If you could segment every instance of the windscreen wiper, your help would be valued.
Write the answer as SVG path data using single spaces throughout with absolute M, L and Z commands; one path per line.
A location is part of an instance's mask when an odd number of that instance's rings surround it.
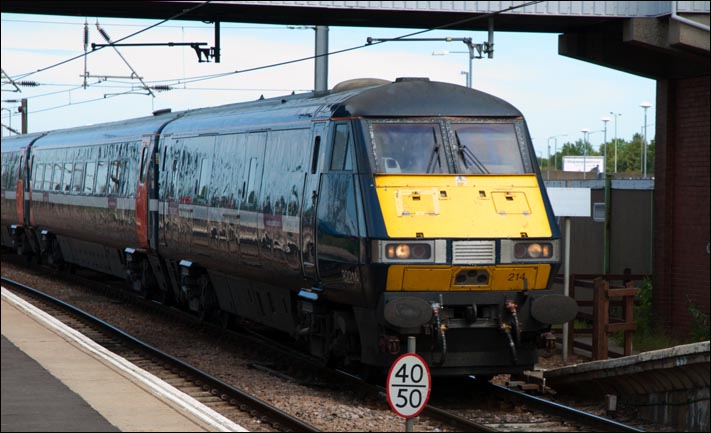
M 469 165 L 467 161 L 467 156 L 476 168 L 483 174 L 490 174 L 489 170 L 485 166 L 468 147 L 462 145 L 458 132 L 459 131 L 455 131 L 455 135 L 457 142 L 457 146 L 465 166 L 468 170 Z
M 434 168 L 435 161 L 441 168 L 441 163 L 439 153 L 439 146 L 437 140 L 436 132 L 434 128 L 432 128 L 433 135 L 434 141 L 434 146 L 427 168 L 427 174 L 431 173 Z M 435 160 L 435 155 L 437 158 Z

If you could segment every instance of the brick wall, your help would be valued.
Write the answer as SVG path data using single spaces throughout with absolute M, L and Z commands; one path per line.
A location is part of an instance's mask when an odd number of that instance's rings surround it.
M 689 307 L 689 302 L 708 314 L 710 307 L 711 283 L 711 264 L 709 251 L 711 217 L 709 210 L 711 161 L 710 157 L 711 139 L 709 126 L 711 115 L 709 110 L 711 94 L 708 76 L 673 80 L 659 80 L 657 86 L 657 143 L 655 173 L 656 177 L 654 199 L 654 303 L 655 317 L 659 317 L 659 325 L 677 335 L 686 336 L 693 328 Z

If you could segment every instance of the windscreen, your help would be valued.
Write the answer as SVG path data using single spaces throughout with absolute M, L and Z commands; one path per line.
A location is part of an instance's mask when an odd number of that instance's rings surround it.
M 444 173 L 448 171 L 442 148 L 442 141 L 441 125 L 437 123 L 373 123 L 372 128 L 374 152 L 375 156 L 376 172 L 387 173 L 423 174 L 428 173 Z
M 526 164 L 522 154 L 526 154 L 522 130 L 510 121 L 478 119 L 470 121 L 462 119 L 432 119 L 428 121 L 404 120 L 393 120 L 371 121 L 369 130 L 372 143 L 372 152 L 376 173 L 397 174 L 416 174 L 451 173 L 478 174 L 521 174 L 533 171 L 530 161 Z
M 455 137 L 456 157 L 459 172 L 477 174 L 520 174 L 525 172 L 514 124 L 506 123 L 453 123 L 452 127 Z

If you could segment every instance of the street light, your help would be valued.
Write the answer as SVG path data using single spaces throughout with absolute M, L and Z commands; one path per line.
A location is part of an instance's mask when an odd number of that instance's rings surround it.
M 601 118 L 604 124 L 604 139 L 603 143 L 604 149 L 604 172 L 606 175 L 607 169 L 607 144 L 606 146 L 607 140 L 607 123 L 611 120 L 610 118 L 605 116 Z
M 461 73 L 466 76 L 466 86 L 470 88 L 472 87 L 472 67 L 473 67 L 472 63 L 474 58 L 473 54 L 469 51 L 458 51 L 440 50 L 436 50 L 432 52 L 432 56 L 441 56 L 451 54 L 458 54 L 462 53 L 469 54 L 469 72 L 462 71 Z
M 640 105 L 644 110 L 644 126 L 643 149 L 643 156 L 642 160 L 643 168 L 643 178 L 647 179 L 647 152 L 646 148 L 647 144 L 647 110 L 653 105 L 649 102 L 644 101 Z
M 590 134 L 590 129 L 588 128 L 584 128 L 580 130 L 583 133 L 584 141 L 583 143 L 584 151 L 583 167 L 584 179 L 586 179 L 586 171 L 587 173 L 586 166 L 587 148 L 588 136 L 589 132 Z
M 617 173 L 617 150 L 618 146 L 617 127 L 617 118 L 623 114 L 619 113 L 610 112 L 610 114 L 615 116 L 615 134 L 614 138 L 615 142 L 615 173 Z
M 560 137 L 565 137 L 568 135 L 566 134 L 559 134 L 561 135 L 557 135 L 548 137 L 547 141 L 548 147 L 548 163 L 550 163 L 550 140 L 554 139 L 555 146 L 554 155 L 554 166 L 556 170 L 557 168 L 557 138 Z M 550 164 L 548 166 L 548 180 L 550 180 Z

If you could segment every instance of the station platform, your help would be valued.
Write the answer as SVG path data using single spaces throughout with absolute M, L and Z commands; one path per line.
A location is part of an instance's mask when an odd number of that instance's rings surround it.
M 1 352 L 2 362 L 1 393 L 2 431 L 247 431 L 155 377 L 146 379 L 147 372 L 119 357 L 119 361 L 112 359 L 110 353 L 90 340 L 47 315 L 3 288 L 2 292 L 1 319 L 2 343 Z

